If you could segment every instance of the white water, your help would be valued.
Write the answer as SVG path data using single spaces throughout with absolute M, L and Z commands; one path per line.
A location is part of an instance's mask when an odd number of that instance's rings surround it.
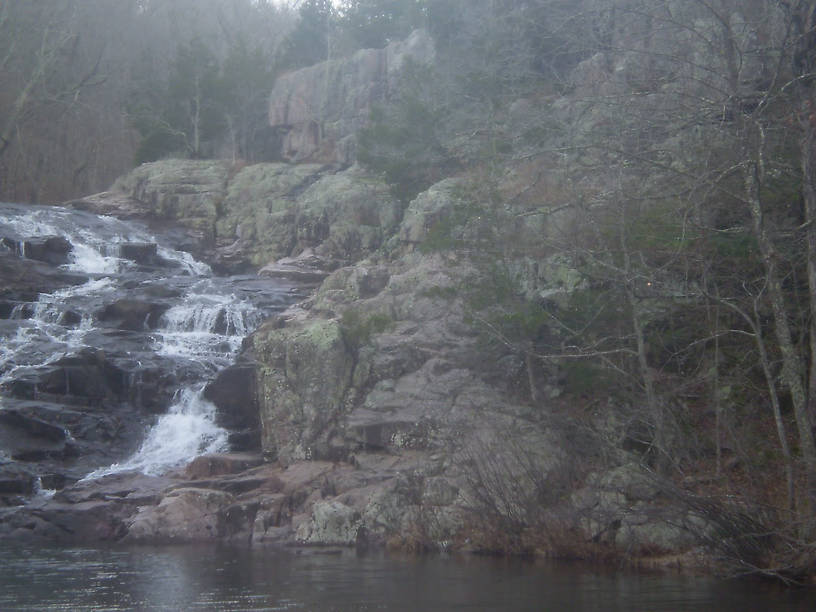
M 11 229 L 21 238 L 40 236 L 58 236 L 66 238 L 73 246 L 67 266 L 69 270 L 87 274 L 114 274 L 125 269 L 134 267 L 135 263 L 119 257 L 120 245 L 131 243 L 156 243 L 156 238 L 144 229 L 108 216 L 85 215 L 66 209 L 43 207 L 18 207 L 6 212 L 2 224 Z M 178 265 L 183 274 L 202 276 L 212 272 L 207 264 L 197 261 L 188 253 L 178 251 L 159 245 L 157 251 L 159 256 Z M 95 226 L 90 227 L 82 221 L 92 218 Z M 25 249 L 21 243 L 21 253 Z
M 139 471 L 148 475 L 159 475 L 174 467 L 183 465 L 198 455 L 226 451 L 228 445 L 227 432 L 214 424 L 215 406 L 202 398 L 203 386 L 195 390 L 187 388 L 177 393 L 176 400 L 167 413 L 159 418 L 136 453 L 126 461 L 99 469 L 87 475 L 84 480 L 92 479 L 124 471 Z
M 47 365 L 85 346 L 84 341 L 85 335 L 93 328 L 91 315 L 83 308 L 89 300 L 113 292 L 115 288 L 110 278 L 99 278 L 78 286 L 61 289 L 50 294 L 40 294 L 38 300 L 33 306 L 33 313 L 30 318 L 23 319 L 20 305 L 16 309 L 11 318 L 20 318 L 20 323 L 15 336 L 6 339 L 0 350 L 0 383 L 13 379 L 24 368 Z M 66 304 L 72 304 L 72 311 L 80 314 L 81 320 L 75 327 L 62 325 Z M 50 347 L 49 351 L 41 352 L 33 349 L 34 345 Z
M 213 294 L 213 288 L 208 281 L 202 281 L 191 288 L 181 303 L 169 309 L 161 318 L 162 329 L 156 340 L 156 352 L 163 356 L 184 357 L 212 363 L 223 367 L 224 361 L 231 362 L 239 348 L 244 337 L 260 323 L 261 315 L 255 306 L 248 301 L 238 299 L 234 294 Z
M 88 283 L 40 295 L 29 318 L 25 318 L 22 305 L 11 316 L 20 320 L 15 335 L 4 338 L 0 348 L 0 383 L 13 379 L 26 369 L 47 365 L 84 347 L 86 338 L 95 325 L 91 312 L 107 294 L 119 291 L 117 274 L 136 268 L 136 263 L 119 257 L 120 245 L 130 243 L 157 243 L 156 239 L 144 230 L 110 217 L 99 217 L 55 208 L 10 207 L 0 219 L 1 234 L 19 236 L 22 254 L 22 240 L 37 236 L 63 236 L 74 246 L 64 269 L 92 276 Z M 206 264 L 196 261 L 188 254 L 158 245 L 157 255 L 175 264 L 165 275 L 184 275 L 201 280 L 191 282 L 176 306 L 165 312 L 152 334 L 156 354 L 203 365 L 211 374 L 232 362 L 244 338 L 261 320 L 261 314 L 253 304 L 234 295 L 220 293 L 210 277 L 211 270 Z M 204 383 L 200 381 L 177 391 L 172 404 L 148 432 L 139 450 L 126 461 L 92 471 L 86 479 L 127 470 L 137 470 L 149 474 L 159 474 L 185 463 L 200 454 L 227 450 L 227 432 L 214 423 L 215 407 L 202 398 Z M 68 310 L 81 316 L 79 324 L 63 325 L 64 313 Z

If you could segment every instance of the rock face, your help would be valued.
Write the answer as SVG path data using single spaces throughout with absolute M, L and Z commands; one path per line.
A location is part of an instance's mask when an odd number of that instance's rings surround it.
M 355 158 L 355 133 L 367 123 L 371 109 L 375 104 L 385 101 L 394 87 L 397 74 L 406 62 L 429 63 L 434 57 L 433 41 L 425 30 L 416 30 L 406 40 L 393 42 L 383 49 L 370 49 L 360 50 L 350 57 L 325 62 L 284 75 L 277 80 L 270 97 L 269 124 L 283 132 L 281 156 L 287 161 L 351 164 Z
M 155 220 L 184 220 L 184 226 L 196 232 L 205 243 L 214 241 L 214 223 L 218 208 L 225 196 L 229 167 L 225 161 L 166 160 L 161 162 L 143 165 L 116 181 L 111 191 L 125 193 L 143 205 L 143 214 Z
M 214 227 L 243 236 L 245 249 L 280 249 L 281 254 L 316 245 L 299 259 L 313 269 L 335 267 L 310 299 L 267 321 L 245 343 L 241 359 L 211 382 L 204 395 L 219 406 L 219 423 L 232 431 L 232 448 L 263 454 L 198 457 L 185 471 L 160 480 L 121 475 L 91 483 L 61 483 L 62 491 L 49 500 L 40 500 L 34 521 L 28 507 L 10 509 L 0 520 L 0 536 L 79 542 L 83 538 L 145 542 L 221 540 L 259 545 L 395 546 L 412 549 L 517 547 L 518 524 L 547 525 L 547 540 L 535 544 L 546 553 L 558 554 L 559 538 L 590 539 L 638 551 L 679 550 L 691 545 L 683 532 L 663 526 L 690 517 L 652 512 L 659 492 L 632 470 L 590 475 L 579 489 L 566 440 L 577 433 L 559 421 L 557 373 L 531 369 L 522 357 L 484 339 L 476 297 L 493 292 L 496 279 L 480 253 L 450 248 L 448 244 L 480 235 L 480 222 L 460 216 L 462 185 L 458 179 L 443 180 L 415 198 L 402 215 L 381 185 L 354 168 L 337 174 L 315 165 L 266 164 L 242 169 L 227 185 Z M 25 393 L 62 393 L 65 385 L 88 396 L 87 403 L 107 405 L 123 391 L 94 384 L 93 370 L 107 367 L 101 356 L 87 355 L 83 360 L 58 363 L 31 381 L 22 378 L 13 394 L 30 402 L 8 411 L 0 426 L 39 451 L 61 458 L 77 450 L 67 433 L 108 426 L 60 407 L 62 422 L 42 412 L 48 408 Z M 576 286 L 567 262 L 541 260 L 532 268 L 522 259 L 510 266 L 525 294 L 553 299 Z M 147 326 L 173 295 L 144 289 L 137 297 L 113 301 L 100 316 L 120 331 Z M 0 470 L 0 495 L 11 504 L 37 487 L 31 472 Z M 337 248 L 339 235 L 374 236 L 363 246 Z M 151 248 L 134 248 L 133 259 L 152 258 Z M 543 227 L 518 227 L 519 237 Z M 546 400 L 531 403 L 531 392 Z
M 258 164 L 241 169 L 230 182 L 223 205 L 225 211 L 216 224 L 220 244 L 225 244 L 225 249 L 239 249 L 252 264 L 262 265 L 274 260 L 298 254 L 309 248 L 331 268 L 352 263 L 379 247 L 399 223 L 400 205 L 390 194 L 386 185 L 356 167 L 335 174 L 330 168 L 315 165 Z
M 359 544 L 363 541 L 389 541 L 407 546 L 446 547 L 466 536 L 469 511 L 468 490 L 475 474 L 468 466 L 485 460 L 485 448 L 504 454 L 501 438 L 512 435 L 534 450 L 523 458 L 544 478 L 561 468 L 566 458 L 554 432 L 541 427 L 512 384 L 519 376 L 497 377 L 494 365 L 472 323 L 468 323 L 465 285 L 483 283 L 481 268 L 468 258 L 442 252 L 423 253 L 416 249 L 439 219 L 451 214 L 456 203 L 456 181 L 444 181 L 413 201 L 389 246 L 395 256 L 370 258 L 332 273 L 302 310 L 293 310 L 261 327 L 251 338 L 250 350 L 258 365 L 258 392 L 264 454 L 292 468 L 314 460 L 351 463 L 363 486 L 344 488 L 334 484 L 315 501 L 305 522 L 296 523 L 296 539 L 305 543 Z M 383 468 L 387 463 L 403 467 L 397 473 Z M 514 478 L 512 467 L 499 478 Z M 415 467 L 403 472 L 406 463 Z
M 177 247 L 210 261 L 218 273 L 233 273 L 259 267 L 278 259 L 297 256 L 308 248 L 324 267 L 331 269 L 357 261 L 379 247 L 398 225 L 402 209 L 382 181 L 355 167 L 339 172 L 334 167 L 312 164 L 295 165 L 266 163 L 239 168 L 220 161 L 165 160 L 142 165 L 117 181 L 110 191 L 69 203 L 74 207 L 97 213 L 148 220 L 157 232 Z M 149 264 L 157 258 L 132 246 L 132 251 L 122 256 Z M 296 270 L 289 270 L 289 278 L 295 275 Z

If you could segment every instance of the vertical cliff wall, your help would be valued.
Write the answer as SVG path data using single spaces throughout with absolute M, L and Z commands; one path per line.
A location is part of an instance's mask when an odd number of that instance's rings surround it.
M 400 69 L 409 61 L 428 63 L 434 59 L 434 46 L 430 36 L 425 30 L 416 30 L 406 40 L 393 42 L 383 49 L 363 49 L 346 58 L 331 60 L 283 75 L 276 82 L 270 97 L 269 112 L 269 124 L 283 134 L 280 154 L 284 160 L 294 162 L 310 162 L 351 164 L 355 155 L 355 134 L 367 121 L 373 105 L 386 100 L 393 89 Z

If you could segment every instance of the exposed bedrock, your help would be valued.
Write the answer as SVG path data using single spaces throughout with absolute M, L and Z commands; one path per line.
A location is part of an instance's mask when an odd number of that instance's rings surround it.
M 385 102 L 395 89 L 400 69 L 409 61 L 421 64 L 431 62 L 435 54 L 433 40 L 425 30 L 416 30 L 405 41 L 396 41 L 381 49 L 366 49 L 358 51 L 350 57 L 332 60 L 286 74 L 278 78 L 271 94 L 269 108 L 269 124 L 283 134 L 280 156 L 287 161 L 302 163 L 308 162 L 352 164 L 356 157 L 356 132 L 367 123 L 373 106 Z
M 380 247 L 400 223 L 401 207 L 381 180 L 355 167 L 340 171 L 336 167 L 314 164 L 296 165 L 269 163 L 241 166 L 218 161 L 182 160 L 165 160 L 142 165 L 117 181 L 110 191 L 69 203 L 74 207 L 98 213 L 145 220 L 162 236 L 177 248 L 190 251 L 210 262 L 218 273 L 241 273 L 286 258 L 285 266 L 267 268 L 266 275 L 315 281 L 323 277 L 322 270 L 329 270 L 358 261 Z M 146 245 L 140 252 L 134 247 L 123 256 L 155 266 L 156 259 Z M 308 250 L 308 259 L 296 257 Z
M 557 371 L 541 366 L 533 372 L 522 357 L 498 343 L 487 343 L 472 296 L 495 281 L 478 253 L 426 248 L 442 223 L 456 238 L 479 230 L 455 215 L 462 192 L 459 181 L 448 179 L 420 194 L 400 216 L 395 208 L 389 232 L 383 231 L 380 251 L 344 251 L 334 259 L 334 269 L 308 300 L 269 320 L 245 341 L 240 360 L 209 383 L 204 395 L 218 407 L 217 422 L 231 430 L 232 449 L 255 454 L 203 456 L 165 481 L 116 478 L 69 486 L 51 500 L 42 501 L 33 519 L 25 508 L 12 509 L 0 524 L 6 535 L 77 541 L 81 537 L 150 542 L 220 540 L 263 545 L 394 546 L 417 549 L 481 549 L 496 545 L 485 510 L 530 518 L 532 510 L 559 537 L 600 541 L 632 551 L 686 551 L 692 546 L 687 533 L 676 526 L 693 518 L 661 503 L 658 488 L 634 466 L 625 464 L 614 473 L 579 473 L 570 453 L 576 433 L 563 414 Z M 521 292 L 556 299 L 577 285 L 567 262 L 554 257 L 532 267 L 522 258 L 509 264 Z M 359 192 L 357 170 L 325 175 L 317 168 L 300 167 L 301 177 L 318 177 L 293 200 L 306 208 L 292 211 L 293 219 L 320 219 L 308 206 L 325 198 L 303 198 L 324 181 L 335 189 L 341 210 L 366 210 L 351 203 L 352 198 L 386 193 L 376 182 Z M 77 384 L 99 364 L 92 359 L 82 364 L 54 364 L 54 373 L 43 373 L 28 387 L 53 399 L 75 375 Z M 67 444 L 56 431 L 37 430 L 40 409 L 28 395 L 28 403 L 6 425 L 63 453 Z M 314 247 L 315 226 L 290 220 L 265 248 L 279 248 L 288 230 L 290 245 L 282 253 L 304 247 L 329 249 L 333 224 Z M 0 473 L 9 503 L 37 486 L 30 472 Z M 251 171 L 260 182 L 292 179 L 282 165 L 263 165 Z M 150 304 L 164 304 L 164 296 L 143 294 L 131 321 L 150 321 Z M 129 390 L 96 385 L 89 377 L 86 390 L 96 404 Z M 249 218 L 252 180 L 246 200 L 223 218 Z M 557 554 L 557 542 L 537 540 L 534 545 L 547 554 Z M 361 257 L 354 264 L 343 265 L 343 257 Z M 77 424 L 64 426 L 76 438 Z M 546 401 L 530 402 L 533 391 Z M 519 233 L 542 231 L 532 226 Z M 123 316 L 115 325 L 128 327 Z

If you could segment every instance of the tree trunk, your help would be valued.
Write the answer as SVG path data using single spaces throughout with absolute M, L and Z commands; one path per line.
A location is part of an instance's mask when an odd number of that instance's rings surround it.
M 810 351 L 810 364 L 808 394 L 808 412 L 812 423 L 816 414 L 816 178 L 814 174 L 816 170 L 816 126 L 811 119 L 811 115 L 814 110 L 808 100 L 801 113 L 800 122 L 803 133 L 800 146 L 802 174 L 802 192 L 804 203 L 806 228 L 807 272 L 809 295 L 810 325 L 809 329 Z
M 800 449 L 804 466 L 806 482 L 806 499 L 802 509 L 805 534 L 811 534 L 813 525 L 812 510 L 816 505 L 816 497 L 814 487 L 816 483 L 816 444 L 814 440 L 808 406 L 807 390 L 804 383 L 805 367 L 803 356 L 797 351 L 788 319 L 783 289 L 776 263 L 777 257 L 774 247 L 766 229 L 760 193 L 763 171 L 762 154 L 764 137 L 760 128 L 759 154 L 756 160 L 745 162 L 744 181 L 747 200 L 753 222 L 754 233 L 765 269 L 768 296 L 772 309 L 775 333 L 782 356 L 782 379 L 791 394 Z

